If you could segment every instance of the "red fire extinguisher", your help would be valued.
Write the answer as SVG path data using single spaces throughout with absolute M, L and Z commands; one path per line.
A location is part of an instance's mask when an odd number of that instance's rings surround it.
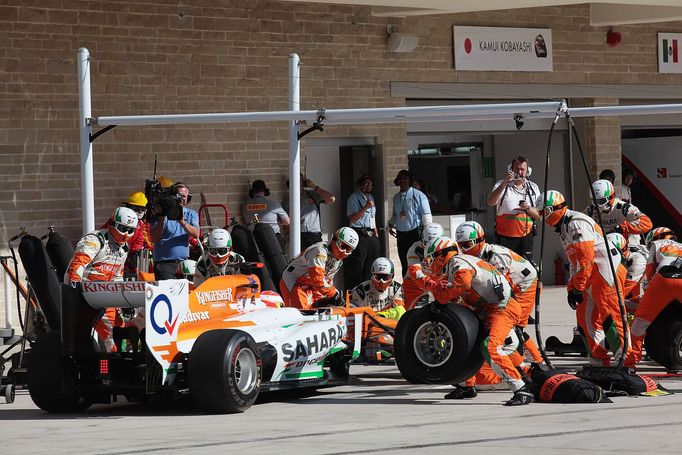
M 555 267 L 555 285 L 562 285 L 566 284 L 565 275 L 564 264 L 559 254 L 557 254 L 554 261 Z

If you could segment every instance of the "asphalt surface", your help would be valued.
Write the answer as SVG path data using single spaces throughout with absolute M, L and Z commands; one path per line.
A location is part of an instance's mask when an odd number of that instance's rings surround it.
M 502 404 L 512 395 L 509 390 L 482 391 L 475 400 L 442 400 L 451 386 L 415 385 L 404 382 L 394 364 L 377 366 L 352 365 L 352 380 L 346 385 L 304 392 L 263 394 L 257 404 L 241 415 L 204 415 L 185 403 L 176 403 L 163 409 L 122 402 L 111 405 L 97 405 L 78 415 L 50 415 L 36 408 L 26 391 L 19 391 L 14 404 L 6 404 L 0 397 L 0 442 L 3 454 L 55 454 L 197 454 L 201 453 L 278 454 L 438 453 L 450 449 L 462 453 L 573 453 L 577 450 L 588 450 L 597 453 L 634 453 L 679 454 L 682 450 L 682 378 L 665 378 L 660 383 L 674 394 L 660 397 L 614 397 L 612 403 L 566 405 L 537 403 L 519 407 L 506 407 Z M 573 315 L 564 302 L 565 290 L 548 287 L 543 298 L 543 338 L 553 334 L 568 342 L 572 336 Z M 573 369 L 585 364 L 585 358 L 551 356 L 555 365 Z M 662 369 L 646 362 L 639 372 L 663 373 Z

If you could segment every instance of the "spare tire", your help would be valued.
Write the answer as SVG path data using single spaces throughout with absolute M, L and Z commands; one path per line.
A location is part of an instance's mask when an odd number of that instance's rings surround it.
M 263 253 L 269 269 L 273 283 L 278 284 L 287 265 L 287 261 L 281 246 L 272 228 L 268 225 L 264 223 L 257 223 L 254 228 L 253 234 L 258 246 Z
M 483 327 L 478 318 L 471 310 L 463 306 L 450 303 L 440 307 L 440 313 L 433 315 L 430 305 L 410 310 L 400 318 L 395 335 L 395 356 L 397 365 L 403 377 L 410 383 L 443 383 L 454 384 L 465 380 L 474 375 L 484 363 L 480 347 L 485 335 Z
M 49 233 L 45 248 L 56 271 L 59 282 L 63 282 L 63 278 L 72 258 L 74 255 L 74 247 L 60 234 L 54 231 Z
M 18 250 L 29 281 L 34 291 L 40 306 L 47 320 L 48 324 L 52 330 L 58 330 L 61 326 L 61 284 L 54 267 L 40 239 L 31 235 L 27 235 L 22 237 Z
M 235 225 L 232 229 L 231 233 L 233 245 L 233 250 L 244 257 L 248 262 L 259 262 L 264 264 L 263 268 L 248 270 L 242 270 L 242 273 L 252 273 L 259 277 L 261 284 L 261 290 L 279 291 L 273 282 L 268 265 L 263 255 L 256 242 L 253 234 L 246 226 L 240 225 Z

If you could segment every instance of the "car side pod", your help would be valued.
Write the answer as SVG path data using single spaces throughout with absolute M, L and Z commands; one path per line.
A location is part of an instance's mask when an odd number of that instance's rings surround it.
M 483 357 L 480 347 L 485 335 L 483 327 L 478 318 L 471 310 L 463 306 L 451 303 L 438 307 L 438 313 L 432 311 L 430 304 L 409 311 L 401 317 L 396 329 L 395 342 L 395 355 L 397 365 L 404 379 L 412 383 L 422 383 L 437 384 L 441 383 L 454 384 L 470 378 L 483 365 Z

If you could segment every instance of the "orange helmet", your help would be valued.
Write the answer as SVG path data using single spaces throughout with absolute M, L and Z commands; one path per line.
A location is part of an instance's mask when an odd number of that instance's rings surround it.
M 545 221 L 552 226 L 556 226 L 566 213 L 567 211 L 567 203 L 563 195 L 559 192 L 555 190 L 549 190 L 545 196 L 544 192 L 536 201 L 536 208 L 541 215 L 544 210 Z
M 122 245 L 126 243 L 133 235 L 138 225 L 138 219 L 136 213 L 131 209 L 124 207 L 117 207 L 114 211 L 111 217 L 107 228 L 110 238 L 114 240 L 117 244 Z

